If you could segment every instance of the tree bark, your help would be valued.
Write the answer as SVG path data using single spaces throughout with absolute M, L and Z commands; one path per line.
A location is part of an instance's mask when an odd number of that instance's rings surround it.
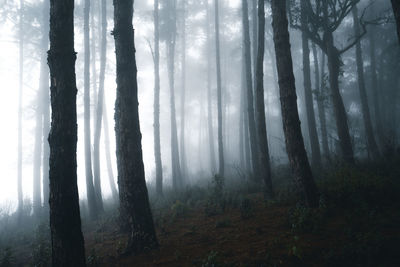
M 220 50 L 220 41 L 219 18 L 219 0 L 214 0 L 215 8 L 215 32 L 216 36 L 215 40 L 216 44 L 216 65 L 217 87 L 217 103 L 218 109 L 217 107 L 218 113 L 218 143 L 219 165 L 219 175 L 223 178 L 225 170 L 224 153 L 223 142 L 222 109 L 222 88 L 221 73 Z
M 98 214 L 96 202 L 95 191 L 93 183 L 92 163 L 91 156 L 91 139 L 90 116 L 90 43 L 89 36 L 90 32 L 89 27 L 90 0 L 85 0 L 84 7 L 84 49 L 85 53 L 84 62 L 84 137 L 85 159 L 85 165 L 86 187 L 89 215 L 92 220 L 97 219 Z
M 258 134 L 260 149 L 260 177 L 264 180 L 266 187 L 266 193 L 269 198 L 273 198 L 274 196 L 271 177 L 271 168 L 269 151 L 267 135 L 266 122 L 265 112 L 264 93 L 264 66 L 265 44 L 265 19 L 264 0 L 258 0 L 258 50 L 257 54 L 256 75 L 256 102 L 257 106 L 256 113 L 257 111 L 258 130 Z
M 93 155 L 94 185 L 96 200 L 97 207 L 99 212 L 104 212 L 101 184 L 100 159 L 100 143 L 102 124 L 103 111 L 104 95 L 104 89 L 105 73 L 106 65 L 107 43 L 107 7 L 106 0 L 101 0 L 101 39 L 100 62 L 99 89 L 97 96 L 97 102 L 94 139 L 93 146 Z
M 397 26 L 397 31 L 399 42 L 400 44 L 400 1 L 396 0 L 391 0 L 393 11 L 395 18 Z
M 77 167 L 76 154 L 77 142 L 76 85 L 75 68 L 76 54 L 74 50 L 74 0 L 68 0 L 60 1 L 50 0 L 50 49 L 48 53 L 48 63 L 50 68 L 51 82 L 51 96 L 52 118 L 51 131 L 49 136 L 50 152 L 50 169 L 49 173 L 50 183 L 50 222 L 52 246 L 52 266 L 85 266 L 85 260 L 84 241 L 81 226 L 77 180 Z
M 117 86 L 117 94 L 115 106 L 115 121 L 116 139 L 119 193 L 120 199 L 120 209 L 121 221 L 129 226 L 130 234 L 128 245 L 126 249 L 126 253 L 139 253 L 145 250 L 158 247 L 158 243 L 155 232 L 154 225 L 149 202 L 144 170 L 141 140 L 142 136 L 140 130 L 138 104 L 137 69 L 135 55 L 134 32 L 132 23 L 133 13 L 133 0 L 114 0 L 114 28 L 113 33 L 115 41 L 116 61 L 117 72 L 116 76 Z
M 367 138 L 367 144 L 368 148 L 372 155 L 375 159 L 379 158 L 380 154 L 374 135 L 371 120 L 367 94 L 365 85 L 364 72 L 362 53 L 361 45 L 361 41 L 358 41 L 356 45 L 356 60 L 358 80 L 358 84 L 361 102 L 363 119 L 364 123 L 365 131 Z M 360 36 L 360 29 L 357 6 L 355 6 L 352 11 L 353 15 L 355 36 Z
M 19 75 L 18 108 L 18 133 L 17 164 L 17 182 L 18 202 L 18 206 L 17 210 L 18 214 L 18 221 L 21 222 L 21 217 L 23 210 L 23 202 L 22 179 L 22 113 L 23 91 L 23 84 L 24 62 L 23 58 L 24 54 L 23 52 L 24 48 L 24 26 L 23 28 L 24 20 L 24 1 L 20 0 L 19 21 Z
M 154 76 L 155 81 L 154 96 L 154 149 L 156 172 L 156 190 L 158 195 L 163 195 L 163 175 L 161 154 L 160 133 L 160 74 L 159 65 L 160 59 L 159 42 L 160 44 L 159 37 L 159 0 L 155 0 L 154 3 Z
M 171 113 L 170 111 L 171 121 L 171 150 L 172 172 L 172 181 L 174 190 L 180 190 L 183 186 L 183 179 L 181 171 L 178 143 L 177 128 L 176 116 L 175 95 L 175 81 L 174 77 L 175 73 L 175 57 L 176 35 L 176 0 L 167 2 L 167 8 L 170 13 L 170 24 L 171 30 L 168 37 L 166 42 L 167 46 L 167 57 L 168 73 L 170 92 L 170 105 Z
M 317 169 L 321 169 L 321 158 L 320 149 L 317 131 L 315 117 L 313 99 L 311 84 L 310 57 L 309 59 L 310 50 L 309 47 L 308 39 L 304 30 L 302 32 L 302 46 L 303 54 L 302 52 L 303 60 L 303 79 L 305 100 L 305 104 L 307 116 L 307 123 L 310 142 L 312 155 L 312 166 Z M 305 28 L 309 26 L 307 26 L 307 15 L 306 17 L 307 8 L 305 5 L 305 1 L 301 1 L 301 26 Z
M 246 70 L 247 92 L 247 100 L 249 132 L 250 138 L 250 142 L 252 161 L 254 180 L 259 182 L 260 176 L 260 167 L 259 148 L 257 143 L 257 139 L 255 117 L 254 106 L 253 87 L 253 83 L 251 69 L 251 55 L 249 27 L 248 13 L 248 9 L 247 0 L 242 0 L 242 17 L 244 40 L 244 44 L 245 62 Z
M 181 80 L 182 78 L 181 85 L 181 96 L 180 111 L 181 115 L 180 136 L 180 152 L 181 166 L 182 174 L 186 181 L 188 175 L 187 166 L 185 147 L 185 120 L 186 86 L 186 24 L 186 7 L 185 2 L 187 1 L 182 1 L 182 5 L 181 9 L 182 15 L 182 30 L 181 37 L 182 35 L 181 68 L 182 73 Z
M 311 207 L 317 207 L 319 202 L 317 188 L 315 184 L 305 149 L 301 132 L 300 123 L 297 106 L 297 98 L 293 70 L 293 66 L 290 48 L 290 42 L 288 28 L 288 23 L 286 15 L 286 1 L 276 0 L 271 1 L 273 23 L 272 21 L 277 68 L 279 80 L 280 94 L 283 125 L 285 135 L 286 147 L 295 180 L 305 195 L 306 204 Z
M 329 162 L 329 152 L 328 139 L 326 122 L 325 101 L 325 95 L 323 91 L 324 85 L 325 61 L 325 56 L 322 52 L 321 67 L 321 77 L 320 75 L 318 57 L 316 46 L 313 42 L 312 47 L 314 60 L 315 70 L 315 85 L 317 94 L 316 98 L 317 102 L 319 119 L 321 130 L 321 135 L 323 154 Z
M 216 172 L 216 168 L 215 147 L 214 138 L 213 115 L 212 95 L 211 88 L 211 45 L 210 22 L 210 14 L 209 10 L 208 1 L 206 1 L 207 16 L 206 20 L 207 26 L 206 24 L 207 36 L 207 105 L 208 127 L 209 145 L 210 159 L 211 173 L 213 176 Z

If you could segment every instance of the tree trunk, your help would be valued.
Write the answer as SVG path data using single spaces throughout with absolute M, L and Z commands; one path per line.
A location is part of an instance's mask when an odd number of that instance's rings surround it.
M 156 173 L 156 190 L 158 195 L 163 195 L 163 175 L 161 154 L 160 133 L 160 77 L 159 64 L 160 60 L 159 41 L 159 0 L 155 0 L 154 3 L 154 73 L 155 77 L 154 100 L 154 146 Z
M 95 192 L 93 182 L 92 166 L 91 155 L 91 139 L 90 116 L 90 43 L 89 36 L 90 32 L 89 27 L 90 0 L 85 0 L 84 13 L 84 48 L 85 52 L 84 63 L 84 136 L 85 158 L 85 166 L 86 186 L 89 215 L 92 220 L 97 219 L 98 214 L 96 202 Z
M 17 169 L 17 181 L 18 203 L 18 210 L 17 208 L 18 216 L 18 221 L 20 222 L 23 209 L 23 203 L 22 180 L 22 113 L 23 91 L 23 83 L 24 63 L 23 56 L 24 56 L 23 52 L 24 48 L 24 30 L 23 26 L 24 14 L 24 1 L 20 0 L 19 21 L 19 89 L 18 96 L 19 94 L 18 101 L 18 132 Z
M 257 140 L 255 118 L 254 105 L 253 88 L 252 83 L 253 83 L 251 71 L 251 56 L 249 26 L 248 13 L 248 9 L 247 0 L 242 0 L 242 16 L 244 40 L 244 49 L 245 57 L 246 75 L 247 87 L 248 119 L 250 140 L 251 154 L 252 157 L 253 173 L 255 181 L 259 181 L 260 177 L 260 173 L 259 171 L 260 167 L 259 148 L 257 144 Z
M 186 181 L 188 173 L 187 170 L 187 165 L 185 147 L 185 119 L 186 85 L 186 24 L 186 10 L 185 2 L 187 1 L 182 1 L 182 10 L 181 8 L 182 16 L 182 40 L 181 63 L 182 79 L 180 111 L 181 115 L 180 136 L 180 149 L 181 167 L 183 178 L 184 176 Z
M 375 45 L 375 27 L 371 26 L 368 34 L 370 45 L 370 51 L 371 73 L 371 82 L 373 98 L 374 112 L 374 117 L 376 130 L 380 141 L 381 143 L 384 139 L 383 128 L 382 124 L 381 109 L 379 103 L 378 83 L 377 72 L 376 54 Z
M 210 160 L 211 172 L 213 176 L 216 172 L 216 164 L 215 151 L 214 136 L 213 117 L 213 113 L 212 109 L 213 107 L 212 103 L 211 82 L 211 46 L 210 23 L 210 17 L 209 10 L 208 1 L 206 1 L 207 16 L 206 20 L 207 26 L 206 24 L 207 34 L 207 100 L 208 132 L 210 149 Z
M 319 119 L 321 130 L 321 136 L 323 153 L 326 159 L 329 161 L 329 152 L 328 139 L 326 122 L 325 103 L 324 105 L 325 99 L 325 95 L 323 91 L 324 85 L 325 61 L 325 56 L 322 52 L 321 75 L 320 75 L 318 59 L 318 55 L 316 45 L 312 42 L 312 47 L 314 59 L 315 71 L 315 84 L 317 95 L 316 97 L 318 109 Z
M 106 0 L 101 0 L 101 39 L 100 63 L 99 88 L 97 98 L 97 106 L 96 113 L 95 128 L 93 148 L 93 153 L 94 157 L 93 161 L 94 179 L 94 185 L 96 200 L 97 207 L 99 212 L 104 212 L 101 184 L 100 159 L 100 143 L 102 124 L 103 111 L 104 95 L 104 89 L 105 73 L 106 65 L 107 43 L 107 7 Z
M 43 1 L 42 34 L 42 42 L 41 46 L 43 50 L 41 57 L 41 74 L 42 83 L 41 88 L 42 92 L 41 97 L 42 95 L 42 113 L 43 117 L 42 142 L 43 145 L 42 150 L 42 181 L 43 201 L 43 205 L 46 210 L 49 206 L 49 156 L 50 150 L 48 141 L 48 137 L 50 129 L 50 104 L 49 81 L 49 70 L 47 64 L 47 52 L 49 44 L 49 1 Z
M 342 154 L 345 162 L 349 164 L 354 164 L 354 155 L 350 136 L 346 112 L 340 92 L 339 87 L 340 63 L 340 54 L 338 50 L 334 45 L 332 32 L 328 29 L 328 25 L 327 21 L 328 15 L 327 4 L 325 1 L 323 4 L 323 10 L 325 18 L 324 25 L 325 36 L 326 44 L 326 51 L 328 60 L 329 78 L 331 93 L 332 100 L 336 123 L 338 136 Z
M 134 33 L 132 22 L 133 12 L 133 0 L 114 0 L 114 29 L 113 33 L 115 42 L 117 77 L 117 94 L 115 106 L 115 121 L 118 176 L 118 181 L 120 201 L 120 213 L 122 222 L 129 224 L 130 236 L 126 253 L 137 253 L 142 252 L 147 249 L 158 247 L 158 242 L 156 236 L 148 197 L 148 193 L 146 185 L 142 152 L 138 105 L 137 69 L 135 56 Z
M 169 35 L 167 42 L 167 57 L 168 73 L 170 92 L 170 105 L 171 113 L 170 111 L 171 121 L 171 150 L 172 172 L 172 181 L 174 190 L 180 190 L 183 186 L 183 181 L 179 159 L 179 153 L 177 131 L 176 113 L 175 98 L 175 81 L 174 77 L 175 73 L 175 57 L 176 35 L 176 0 L 166 2 L 168 6 L 172 15 L 171 21 L 170 21 L 172 29 Z
M 391 0 L 393 11 L 395 18 L 397 26 L 397 31 L 399 42 L 400 44 L 400 1 L 398 0 Z
M 270 159 L 267 135 L 266 122 L 265 112 L 264 93 L 264 65 L 265 43 L 265 19 L 264 0 L 258 0 L 258 50 L 257 54 L 256 75 L 256 99 L 257 107 L 258 133 L 260 149 L 260 177 L 264 180 L 266 187 L 267 196 L 271 198 L 274 196 L 271 177 L 271 172 Z
M 118 192 L 116 187 L 115 182 L 112 166 L 111 159 L 110 145 L 109 128 L 107 112 L 107 106 L 105 101 L 104 100 L 103 107 L 103 114 L 104 138 L 105 150 L 107 169 L 108 175 L 110 188 L 112 193 L 112 198 L 115 200 L 119 199 L 118 198 Z
M 77 166 L 76 155 L 77 143 L 76 84 L 75 69 L 76 53 L 74 49 L 74 0 L 68 0 L 60 1 L 50 0 L 50 50 L 48 54 L 48 64 L 50 68 L 51 80 L 51 96 L 52 116 L 51 131 L 49 136 L 50 152 L 50 222 L 52 245 L 52 266 L 85 266 L 85 258 L 84 241 L 81 229 L 81 225 L 77 181 Z
M 286 147 L 295 180 L 304 193 L 307 205 L 311 207 L 317 207 L 319 202 L 317 188 L 315 184 L 305 149 L 301 133 L 300 122 L 297 107 L 297 98 L 293 70 L 293 66 L 290 48 L 290 42 L 288 28 L 288 23 L 286 15 L 286 1 L 276 0 L 271 1 L 273 23 L 272 21 L 277 68 L 279 80 L 280 94 L 283 125 L 286 143 Z
M 216 67 L 217 85 L 217 89 L 218 123 L 218 141 L 219 163 L 219 174 L 222 178 L 224 175 L 225 168 L 224 155 L 223 140 L 222 117 L 222 90 L 221 73 L 220 50 L 220 44 L 219 21 L 219 0 L 214 0 L 215 6 L 215 29 L 216 39 L 215 37 L 216 45 Z
M 361 102 L 363 119 L 364 123 L 365 131 L 367 138 L 367 143 L 368 149 L 372 154 L 375 159 L 378 158 L 380 153 L 374 136 L 370 114 L 370 112 L 365 84 L 364 75 L 363 59 L 362 56 L 361 41 L 358 41 L 356 45 L 356 61 L 357 67 L 358 83 Z M 360 36 L 360 28 L 358 14 L 358 10 L 356 6 L 352 10 L 353 15 L 355 36 Z
M 311 86 L 311 80 L 310 61 L 309 56 L 310 52 L 308 40 L 304 29 L 302 32 L 303 68 L 303 80 L 304 88 L 305 104 L 307 116 L 307 123 L 312 155 L 312 166 L 317 169 L 321 169 L 321 158 L 320 149 L 317 131 L 315 117 L 313 99 L 312 91 Z M 307 21 L 305 1 L 301 1 L 301 23 L 302 27 L 306 29 L 307 25 Z

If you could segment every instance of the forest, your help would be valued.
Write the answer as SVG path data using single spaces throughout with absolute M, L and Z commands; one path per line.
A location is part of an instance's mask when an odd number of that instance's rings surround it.
M 242 266 L 400 266 L 400 0 L 24 0 L 0 0 L 0 122 L 2 126 L 0 142 L 0 267 L 18 266 L 59 267 L 110 266 L 194 266 L 211 267 Z

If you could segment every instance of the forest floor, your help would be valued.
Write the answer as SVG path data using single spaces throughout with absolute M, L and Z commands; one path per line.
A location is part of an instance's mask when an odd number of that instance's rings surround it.
M 118 232 L 117 211 L 109 212 L 96 222 L 91 223 L 83 219 L 83 230 L 85 237 L 86 253 L 88 266 L 271 266 L 400 266 L 400 165 L 398 161 L 392 163 L 370 164 L 356 168 L 333 168 L 322 176 L 318 183 L 321 194 L 321 201 L 319 209 L 309 209 L 300 204 L 302 199 L 293 191 L 293 186 L 284 186 L 279 181 L 286 179 L 276 175 L 280 180 L 273 183 L 278 186 L 276 200 L 267 202 L 257 186 L 247 184 L 228 186 L 217 178 L 206 187 L 193 187 L 179 194 L 166 193 L 164 198 L 151 198 L 154 219 L 160 247 L 156 250 L 146 252 L 139 255 L 121 256 L 127 241 L 127 236 Z M 50 255 L 48 236 L 37 234 L 47 230 L 45 225 L 43 229 L 36 230 L 35 238 L 26 233 L 18 235 L 7 242 L 0 235 L 0 253 L 5 248 L 4 242 L 12 249 L 12 265 L 3 264 L 6 253 L 0 257 L 0 266 L 48 266 Z

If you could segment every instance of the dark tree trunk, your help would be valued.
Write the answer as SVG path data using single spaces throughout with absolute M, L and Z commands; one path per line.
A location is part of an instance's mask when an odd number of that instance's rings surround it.
M 245 124 L 244 126 L 245 106 L 245 97 L 244 97 L 246 92 L 245 89 L 245 84 L 244 63 L 244 56 L 242 56 L 241 69 L 241 88 L 240 97 L 240 101 L 239 128 L 239 148 L 240 168 L 243 170 L 247 170 L 247 168 L 245 160 L 245 150 L 244 146 L 245 142 L 244 137 L 244 131 L 246 128 Z
M 398 0 L 391 0 L 393 11 L 395 18 L 397 26 L 397 31 L 399 42 L 400 44 L 400 1 Z
M 251 0 L 251 13 L 252 31 L 251 29 L 252 35 L 252 41 L 251 39 L 252 50 L 253 66 L 252 65 L 253 71 L 252 70 L 253 77 L 253 87 L 255 92 L 257 85 L 256 71 L 257 71 L 257 60 L 258 46 L 258 31 L 257 8 L 257 4 L 258 0 Z M 257 106 L 257 99 L 254 99 L 254 106 Z M 255 121 L 257 122 L 257 118 L 255 116 Z M 257 112 L 254 115 L 257 116 Z
M 81 226 L 77 180 L 77 164 L 76 159 L 77 133 L 76 95 L 77 93 L 75 71 L 76 54 L 74 50 L 74 0 L 68 0 L 60 1 L 50 0 L 50 49 L 48 53 L 48 63 L 50 68 L 51 82 L 51 96 L 52 118 L 51 131 L 49 136 L 50 152 L 50 222 L 52 245 L 52 266 L 85 266 L 85 258 L 84 241 Z
M 112 193 L 112 196 L 114 200 L 118 200 L 118 192 L 116 187 L 115 182 L 112 166 L 110 147 L 109 126 L 107 112 L 107 106 L 105 101 L 103 104 L 103 116 L 104 136 L 105 152 L 107 168 L 108 175 L 110 188 Z
M 100 160 L 100 143 L 102 124 L 103 111 L 104 95 L 104 89 L 105 73 L 106 65 L 107 43 L 107 7 L 106 0 L 101 0 L 101 39 L 100 62 L 99 89 L 98 91 L 97 100 L 95 126 L 94 140 L 93 145 L 93 155 L 94 185 L 97 206 L 99 213 L 104 211 L 102 195 L 101 183 Z
M 46 60 L 47 56 L 47 52 L 49 44 L 49 1 L 44 1 L 43 4 L 42 31 L 42 41 L 41 45 L 42 49 L 41 60 L 41 77 L 42 83 L 41 87 L 42 93 L 42 100 L 41 98 L 43 120 L 42 127 L 43 125 L 42 134 L 43 134 L 42 139 L 43 148 L 42 149 L 42 179 L 43 201 L 43 205 L 46 210 L 49 206 L 49 156 L 50 150 L 48 141 L 48 137 L 50 128 L 50 104 L 49 81 L 49 71 Z
M 23 26 L 24 22 L 23 23 L 24 15 L 24 1 L 20 0 L 19 21 L 19 87 L 18 96 L 19 94 L 18 103 L 18 132 L 17 165 L 17 182 L 18 202 L 18 206 L 17 210 L 18 214 L 18 221 L 20 222 L 23 209 L 23 201 L 22 180 L 22 113 L 23 91 L 23 83 L 24 63 L 23 56 L 24 56 L 23 52 L 24 48 L 24 30 Z
M 345 162 L 349 164 L 354 164 L 354 155 L 350 136 L 346 112 L 342 98 L 340 94 L 339 86 L 340 64 L 340 54 L 338 50 L 334 45 L 333 36 L 332 32 L 328 28 L 328 24 L 327 20 L 328 16 L 327 4 L 324 0 L 323 5 L 323 10 L 325 18 L 324 25 L 326 47 L 326 51 L 328 60 L 329 78 L 331 93 L 332 100 L 336 123 L 338 136 L 342 154 Z
M 215 6 L 215 29 L 216 39 L 215 37 L 216 45 L 216 66 L 217 86 L 217 90 L 218 122 L 218 138 L 219 170 L 219 174 L 222 178 L 224 175 L 225 168 L 224 155 L 223 141 L 222 110 L 222 90 L 221 73 L 220 50 L 220 41 L 219 18 L 219 0 L 214 0 Z
M 325 61 L 325 56 L 322 52 L 321 74 L 320 76 L 318 56 L 316 45 L 312 42 L 312 47 L 314 59 L 315 71 L 315 80 L 316 94 L 317 92 L 316 98 L 317 102 L 319 119 L 321 130 L 321 136 L 323 153 L 326 159 L 329 161 L 329 152 L 328 139 L 326 122 L 325 101 L 325 95 L 323 91 L 324 85 Z
M 161 155 L 160 132 L 160 77 L 159 64 L 160 60 L 159 41 L 159 0 L 155 0 L 154 3 L 154 73 L 155 77 L 154 100 L 154 146 L 156 173 L 156 190 L 158 195 L 163 195 L 163 179 L 162 162 Z
M 288 27 L 288 23 L 286 15 L 286 1 L 276 0 L 271 1 L 273 23 L 272 24 L 274 36 L 274 42 L 276 54 L 276 59 L 279 82 L 283 125 L 286 143 L 286 147 L 295 180 L 304 193 L 307 205 L 311 207 L 317 207 L 319 202 L 317 188 L 315 184 L 305 149 L 301 133 L 300 122 L 297 107 L 297 99 L 290 46 Z
M 371 75 L 371 82 L 373 98 L 374 114 L 374 118 L 376 130 L 377 134 L 378 134 L 379 140 L 381 143 L 384 139 L 383 128 L 382 124 L 381 109 L 379 103 L 378 83 L 377 72 L 376 54 L 375 45 L 375 26 L 371 26 L 368 35 L 369 36 L 370 48 Z
M 85 167 L 86 185 L 87 197 L 88 203 L 89 215 L 92 220 L 96 219 L 98 215 L 95 193 L 93 182 L 92 164 L 91 157 L 91 139 L 90 116 L 90 43 L 89 36 L 90 32 L 89 27 L 90 0 L 85 0 L 84 13 L 84 48 L 85 52 L 84 63 L 84 136 L 85 158 Z
M 175 73 L 175 57 L 176 35 L 176 0 L 167 2 L 167 7 L 171 13 L 170 22 L 171 31 L 166 42 L 167 44 L 167 57 L 168 73 L 170 92 L 170 105 L 171 113 L 170 111 L 171 121 L 171 150 L 172 172 L 172 178 L 173 188 L 176 190 L 183 188 L 183 180 L 179 158 L 178 138 L 177 133 L 176 111 L 175 98 L 175 81 L 174 77 Z
M 118 176 L 118 181 L 120 201 L 120 209 L 121 221 L 128 225 L 131 233 L 126 253 L 137 253 L 142 252 L 146 249 L 151 249 L 158 246 L 155 230 L 148 197 L 148 193 L 146 185 L 143 161 L 138 106 L 137 69 L 135 56 L 134 33 L 132 22 L 133 14 L 133 0 L 114 0 L 114 29 L 113 33 L 115 42 L 117 77 L 117 94 L 115 106 L 115 121 Z
M 187 1 L 182 1 L 182 6 L 181 10 L 182 14 L 182 34 L 181 32 L 182 38 L 181 64 L 182 70 L 181 68 L 182 73 L 181 96 L 180 111 L 181 115 L 180 136 L 180 149 L 181 167 L 183 178 L 184 176 L 186 181 L 188 173 L 187 170 L 187 166 L 185 146 L 185 120 L 186 86 L 186 24 L 186 10 L 185 2 Z
M 207 26 L 206 24 L 207 34 L 207 103 L 208 129 L 210 157 L 210 163 L 212 176 L 216 173 L 216 168 L 215 147 L 214 138 L 213 115 L 212 95 L 211 90 L 211 45 L 210 22 L 210 14 L 209 10 L 208 1 L 206 1 L 207 16 L 206 20 Z
M 363 119 L 364 123 L 365 131 L 367 138 L 367 145 L 369 150 L 374 158 L 379 158 L 380 153 L 374 136 L 370 114 L 370 112 L 365 84 L 363 62 L 361 45 L 361 41 L 358 41 L 356 45 L 356 59 L 358 79 L 358 83 L 361 102 Z M 355 36 L 360 36 L 360 28 L 358 14 L 358 10 L 356 6 L 352 10 L 353 15 Z
M 303 68 L 303 79 L 305 100 L 305 104 L 307 116 L 307 123 L 312 155 L 312 166 L 317 169 L 320 169 L 321 165 L 321 158 L 320 149 L 317 131 L 315 117 L 313 99 L 311 85 L 311 80 L 310 61 L 309 56 L 310 52 L 308 40 L 304 29 L 302 32 Z M 307 8 L 305 5 L 305 1 L 301 1 L 301 24 L 304 28 L 308 27 L 307 24 L 307 15 L 306 17 Z
M 266 122 L 265 112 L 264 93 L 264 65 L 265 43 L 265 19 L 264 0 L 258 0 L 258 50 L 257 54 L 256 75 L 256 96 L 258 129 L 258 133 L 260 149 L 260 176 L 264 181 L 266 186 L 266 190 L 268 197 L 272 198 L 274 194 L 272 185 L 270 159 L 267 135 Z
M 244 51 L 245 57 L 247 92 L 247 98 L 248 120 L 252 161 L 254 179 L 259 182 L 260 176 L 259 148 L 257 142 L 257 137 L 255 119 L 254 105 L 253 88 L 252 84 L 253 84 L 251 68 L 251 49 L 249 29 L 248 10 L 247 0 L 242 0 L 242 17 L 244 40 Z

